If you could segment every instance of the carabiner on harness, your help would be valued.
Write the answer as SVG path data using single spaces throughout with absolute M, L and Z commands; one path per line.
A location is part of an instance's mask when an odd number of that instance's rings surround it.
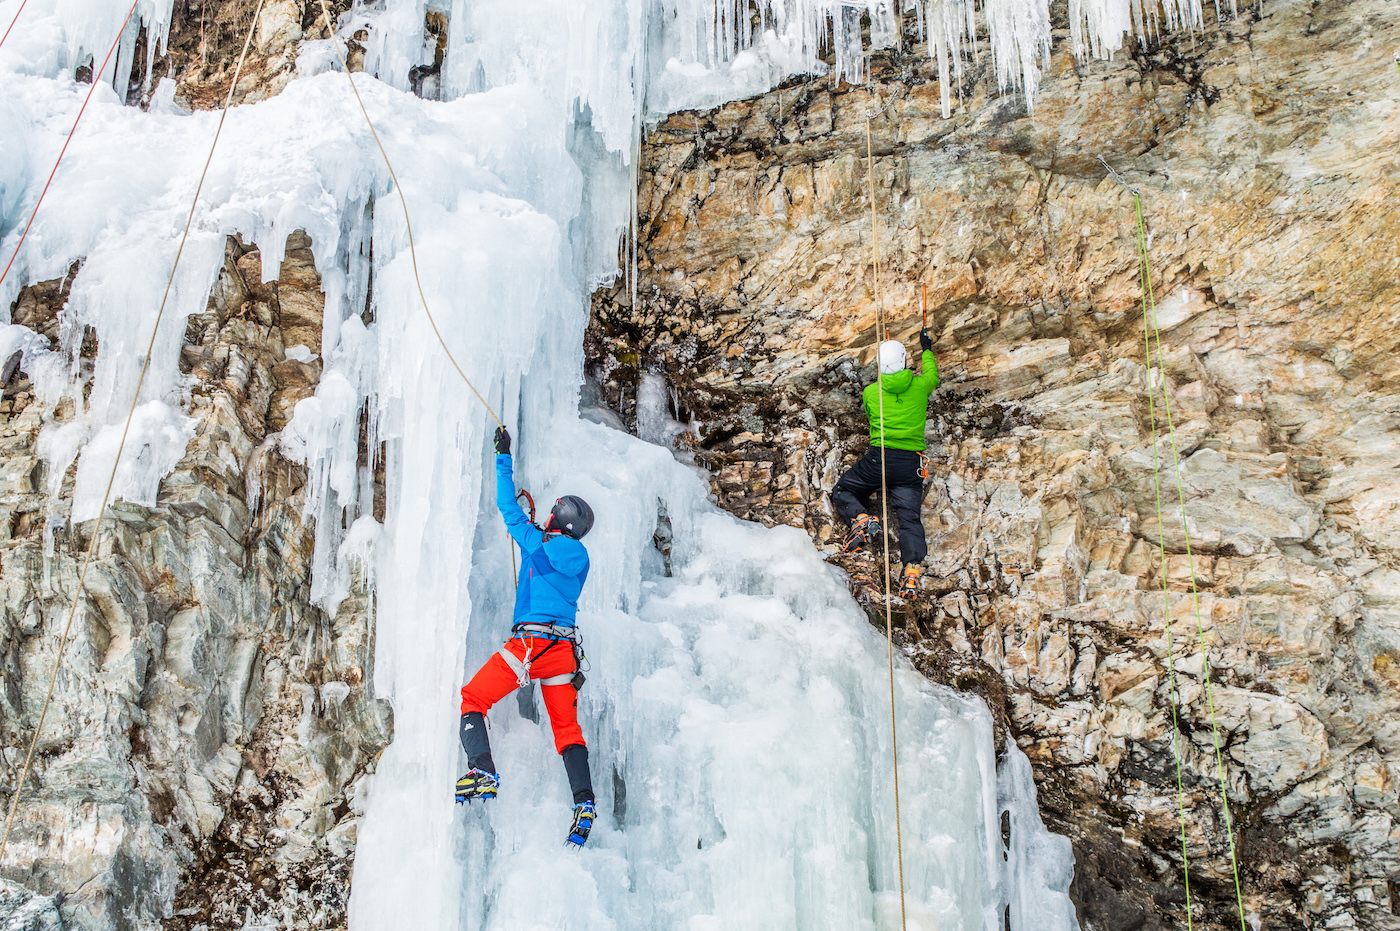
M 574 673 L 541 678 L 539 682 L 544 686 L 571 684 L 578 692 L 586 681 L 581 668 L 586 660 L 577 628 L 527 623 L 514 625 L 512 632 L 516 639 L 527 640 L 525 658 L 516 657 L 505 645 L 497 652 L 516 675 L 519 686 L 523 688 L 530 684 L 530 666 L 561 642 L 569 642 L 573 652 L 576 668 Z M 533 642 L 537 638 L 550 640 L 550 644 L 532 658 Z

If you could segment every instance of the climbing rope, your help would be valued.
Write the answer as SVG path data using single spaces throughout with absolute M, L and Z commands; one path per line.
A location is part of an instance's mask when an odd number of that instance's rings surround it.
M 1203 665 L 1202 675 L 1204 690 L 1211 722 L 1211 730 L 1224 822 L 1228 840 L 1233 882 L 1241 931 L 1248 931 L 1228 793 L 1227 780 L 1212 689 L 1209 656 L 1204 629 L 1185 505 L 1185 495 L 1170 399 L 1166 386 L 1166 374 L 1149 268 L 1145 225 L 1139 191 L 1131 189 L 1134 202 L 1136 234 L 1143 287 L 1145 347 L 1149 354 L 1146 360 L 1149 399 L 1152 395 L 1150 346 L 1146 345 L 1147 319 L 1151 321 L 1152 340 L 1155 344 L 1159 371 L 1161 372 L 1164 407 L 1171 446 L 1181 523 L 1188 563 L 1192 601 Z M 1164 586 L 1166 570 L 1164 536 L 1165 520 L 1159 496 L 1158 503 L 1159 542 L 1162 546 Z M 1163 620 L 1170 633 L 1171 619 L 1168 613 Z
M 0 46 L 2 46 L 10 34 L 27 4 L 27 0 L 21 0 L 20 5 L 5 32 L 0 38 Z
M 13 795 L 0 841 L 0 862 L 2 862 L 24 787 L 30 772 L 34 755 L 56 687 L 64 653 L 70 638 L 71 629 L 84 588 L 86 576 L 96 551 L 118 469 L 150 363 L 160 325 L 189 233 L 202 189 L 232 101 L 264 0 L 258 0 L 206 161 L 196 189 L 143 359 L 141 368 L 93 530 L 80 570 L 74 597 L 62 630 L 49 684 Z
M 333 48 L 339 60 L 369 129 L 394 183 L 394 187 L 402 206 L 407 233 L 413 274 L 422 305 L 434 334 L 451 364 L 463 381 L 480 402 L 498 426 L 503 426 L 501 419 L 463 371 L 444 339 L 429 306 L 419 275 L 416 254 L 416 248 L 408 208 L 401 184 L 361 97 L 345 56 L 336 40 L 335 22 L 332 18 L 326 0 L 320 0 L 320 5 Z
M 1193 931 L 1193 922 L 1187 839 L 1183 766 L 1177 707 L 1180 696 L 1174 665 L 1174 650 L 1164 533 L 1159 532 L 1160 570 L 1166 631 L 1166 657 L 1169 682 L 1169 704 L 1172 726 L 1172 745 L 1174 758 L 1184 885 L 1185 890 L 1187 931 Z M 1160 527 L 1162 511 L 1159 451 L 1155 419 L 1155 402 L 1151 382 L 1151 352 L 1148 337 L 1150 278 L 1145 251 L 1139 253 L 1139 276 L 1142 292 L 1143 330 L 1148 383 L 1147 390 L 1150 435 L 1153 452 L 1153 475 L 1154 491 Z M 1137 190 L 1133 189 L 1134 200 L 1138 198 Z
M 346 58 L 336 40 L 335 23 L 331 16 L 326 0 L 320 0 L 320 5 L 333 48 L 345 74 L 377 147 L 394 183 L 394 187 L 402 206 L 409 245 L 412 271 L 421 303 L 434 334 L 451 364 L 463 381 L 498 425 L 504 427 L 501 419 L 467 376 L 451 351 L 441 333 L 428 303 L 419 275 L 416 254 L 416 248 L 408 208 L 401 184 L 361 97 Z M 513 583 L 518 590 L 519 572 L 514 544 L 510 544 Z
M 1198 640 L 1202 655 L 1204 692 L 1211 722 L 1211 731 L 1238 913 L 1241 931 L 1248 931 L 1221 744 L 1211 682 L 1209 657 L 1201 612 L 1185 505 L 1185 494 L 1166 378 L 1160 333 L 1156 318 L 1154 289 L 1151 281 L 1146 232 L 1139 189 L 1130 185 L 1100 156 L 1100 161 L 1115 180 L 1132 194 L 1144 323 L 1144 343 L 1151 438 L 1153 449 L 1157 514 L 1170 692 L 1178 695 L 1174 664 L 1165 544 L 1165 515 L 1160 492 L 1160 464 L 1155 419 L 1154 389 L 1152 383 L 1152 345 L 1155 341 L 1174 470 Z M 1192 926 L 1182 764 L 1175 703 L 1171 707 L 1173 727 L 1173 749 L 1176 759 L 1178 802 L 1187 908 L 1188 931 Z
M 1183 766 L 1177 706 L 1180 695 L 1174 664 L 1174 650 L 1164 533 L 1159 533 L 1159 549 L 1166 635 L 1166 660 L 1168 673 L 1169 703 L 1172 725 L 1172 745 L 1175 771 L 1184 887 L 1186 900 L 1187 931 L 1192 931 L 1193 921 L 1189 871 Z M 1163 509 L 1161 497 L 1160 464 L 1155 415 L 1155 399 L 1151 384 L 1151 351 L 1148 333 L 1149 318 L 1155 314 L 1145 240 L 1139 244 L 1138 268 L 1143 318 L 1144 344 L 1148 383 L 1147 387 L 1150 439 L 1153 451 L 1153 484 L 1159 527 L 1163 525 Z M 1101 156 L 1099 160 L 1116 181 L 1131 193 L 1136 203 L 1139 198 L 1138 188 L 1129 185 Z
M 34 221 L 40 206 L 44 199 L 89 102 L 111 58 L 119 44 L 122 36 L 140 0 L 133 0 L 132 5 L 102 63 L 101 67 L 93 72 L 88 91 L 43 188 L 18 241 L 4 269 L 0 274 L 0 285 L 4 281 L 11 269 Z M 6 38 L 20 15 L 17 11 L 15 19 L 5 33 Z
M 888 652 L 891 746 L 901 921 L 901 929 L 907 928 L 904 873 L 902 854 L 902 824 L 900 804 L 897 756 L 897 728 L 896 724 L 894 663 L 888 527 L 888 507 L 884 437 L 884 392 L 880 383 L 879 344 L 887 334 L 884 323 L 882 297 L 880 289 L 880 257 L 877 215 L 873 177 L 873 154 L 870 119 L 866 119 L 868 177 L 873 243 L 873 275 L 877 312 L 876 382 L 881 431 L 880 461 L 881 465 L 881 499 L 885 597 L 884 602 Z

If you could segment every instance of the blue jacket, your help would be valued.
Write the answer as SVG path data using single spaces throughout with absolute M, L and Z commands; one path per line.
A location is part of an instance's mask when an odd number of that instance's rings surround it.
M 532 524 L 517 500 L 511 455 L 496 456 L 497 483 L 496 500 L 509 534 L 520 547 L 522 559 L 517 587 L 513 622 L 546 624 L 563 627 L 575 626 L 578 599 L 589 570 L 589 555 L 580 541 L 561 534 L 545 534 Z

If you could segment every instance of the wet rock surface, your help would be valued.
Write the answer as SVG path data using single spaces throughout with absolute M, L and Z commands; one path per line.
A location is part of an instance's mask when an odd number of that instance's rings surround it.
M 7 926 L 95 928 L 343 927 L 356 825 L 353 788 L 389 740 L 392 724 L 387 704 L 376 700 L 366 680 L 374 649 L 368 597 L 358 591 L 331 618 L 309 604 L 313 528 L 303 514 L 304 469 L 281 458 L 276 441 L 296 402 L 312 393 L 319 378 L 322 296 L 307 237 L 290 236 L 280 271 L 265 283 L 259 252 L 232 239 L 206 312 L 188 320 L 180 366 L 187 376 L 186 411 L 199 425 L 177 468 L 162 481 L 155 507 L 115 503 L 102 523 L 99 548 L 77 606 L 51 704 L 3 863 L 0 914 Z M 46 693 L 62 629 L 73 603 L 82 554 L 98 522 L 70 523 L 73 468 L 51 498 L 36 442 L 43 426 L 72 418 L 83 393 L 47 410 L 34 398 L 24 371 L 15 371 L 0 401 L 0 439 L 5 465 L 0 491 L 0 651 L 5 667 L 0 739 L 6 810 Z M 62 326 L 63 280 L 24 289 L 11 314 L 71 353 L 81 373 L 84 358 L 101 347 Z
M 897 642 L 933 678 L 982 693 L 1035 765 L 1046 822 L 1076 843 L 1076 904 L 1085 929 L 1187 928 L 1183 862 L 1189 863 L 1192 927 L 1239 928 L 1222 789 L 1228 803 L 1247 922 L 1261 928 L 1399 928 L 1400 582 L 1397 553 L 1400 205 L 1400 92 L 1391 55 L 1400 47 L 1400 25 L 1384 0 L 1271 4 L 1100 63 L 1076 64 L 1062 31 L 1033 116 L 975 72 L 950 120 L 939 118 L 937 77 L 919 57 L 878 59 L 866 87 L 805 79 L 753 100 L 672 116 L 649 132 L 641 156 L 636 282 L 594 294 L 587 402 L 709 470 L 715 500 L 742 518 L 804 527 L 851 579 L 877 627 L 885 628 L 881 560 L 838 553 L 844 531 L 826 499 L 833 482 L 869 446 L 858 392 L 872 377 L 877 314 L 866 153 L 868 116 L 882 260 L 877 292 L 893 335 L 915 348 L 923 283 L 943 386 L 932 398 L 927 436 L 932 470 L 922 513 L 931 548 L 918 600 L 891 602 Z M 1146 364 L 1133 186 L 1140 192 L 1161 344 Z

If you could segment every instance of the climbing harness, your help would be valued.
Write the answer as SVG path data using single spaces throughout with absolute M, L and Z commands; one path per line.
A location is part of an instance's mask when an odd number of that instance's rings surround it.
M 4 269 L 0 274 L 0 284 L 7 277 L 31 228 L 40 207 L 47 193 L 88 104 L 111 58 L 119 44 L 126 27 L 141 0 L 134 0 L 112 44 L 103 60 L 101 67 L 94 72 L 87 92 L 52 169 L 28 219 L 19 239 Z M 18 12 L 5 34 L 7 38 L 19 16 Z
M 891 756 L 892 764 L 901 920 L 901 929 L 907 929 L 904 874 L 902 852 L 902 830 L 898 774 L 897 731 L 895 703 L 895 692 L 889 546 L 888 535 L 882 533 L 884 566 L 885 610 L 888 657 L 890 703 Z M 885 326 L 880 288 L 880 258 L 877 214 L 873 176 L 873 150 L 870 119 L 866 118 L 868 184 L 870 200 L 873 250 L 873 280 L 877 311 L 877 335 L 882 339 L 888 336 Z M 882 527 L 888 526 L 888 503 L 885 446 L 880 446 Z M 876 391 L 878 397 L 879 413 L 883 431 L 884 417 L 884 390 Z M 878 387 L 880 375 L 877 365 L 876 382 Z
M 584 668 L 587 658 L 582 645 L 582 638 L 576 627 L 568 627 L 535 623 L 520 623 L 512 627 L 512 638 L 527 641 L 525 658 L 517 657 L 504 646 L 498 652 L 516 675 L 521 687 L 527 687 L 530 682 L 529 670 L 532 664 L 562 642 L 570 642 L 576 666 L 575 672 L 539 679 L 541 685 L 559 685 L 570 684 L 579 692 L 585 681 Z M 549 645 L 532 657 L 534 639 L 544 639 L 550 641 Z
M 580 639 L 576 627 L 530 622 L 522 622 L 514 625 L 511 630 L 512 634 L 523 634 L 533 637 L 537 637 L 554 641 L 576 641 Z
M 150 363 L 159 329 L 197 206 L 251 42 L 264 1 L 258 0 L 229 88 L 229 92 L 195 192 L 143 359 L 139 375 L 87 550 L 80 568 L 74 597 L 62 630 L 51 677 L 35 728 L 16 784 L 0 841 L 0 863 L 3 859 L 24 787 L 31 769 L 36 748 L 56 687 L 57 680 L 79 602 L 83 593 L 87 574 L 97 548 L 119 466 Z
M 535 637 L 519 638 L 526 643 L 526 653 L 523 658 L 517 657 L 504 646 L 498 652 L 515 674 L 520 687 L 527 687 L 531 680 L 529 673 L 531 666 L 549 652 L 562 641 L 557 639 L 552 639 L 547 647 L 532 657 Z M 569 684 L 573 678 L 573 674 L 563 674 L 541 679 L 541 685 L 558 685 Z
M 1154 489 L 1157 513 L 1163 599 L 1163 616 L 1166 633 L 1166 660 L 1168 668 L 1173 752 L 1175 760 L 1183 871 L 1188 931 L 1193 925 L 1189 871 L 1183 766 L 1177 706 L 1180 696 L 1174 664 L 1174 652 L 1165 542 L 1165 514 L 1161 494 L 1161 465 L 1155 414 L 1152 355 L 1155 342 L 1174 471 L 1199 645 L 1204 665 L 1202 679 L 1209 713 L 1224 824 L 1228 840 L 1233 882 L 1241 931 L 1248 931 L 1222 751 L 1211 683 L 1209 659 L 1194 568 L 1194 558 L 1186 516 L 1184 486 L 1161 345 L 1160 331 L 1156 318 L 1154 290 L 1151 280 L 1146 231 L 1139 189 L 1127 183 L 1101 156 L 1100 161 L 1111 176 L 1132 195 L 1134 208 L 1134 221 L 1140 280 L 1150 437 L 1153 453 Z

